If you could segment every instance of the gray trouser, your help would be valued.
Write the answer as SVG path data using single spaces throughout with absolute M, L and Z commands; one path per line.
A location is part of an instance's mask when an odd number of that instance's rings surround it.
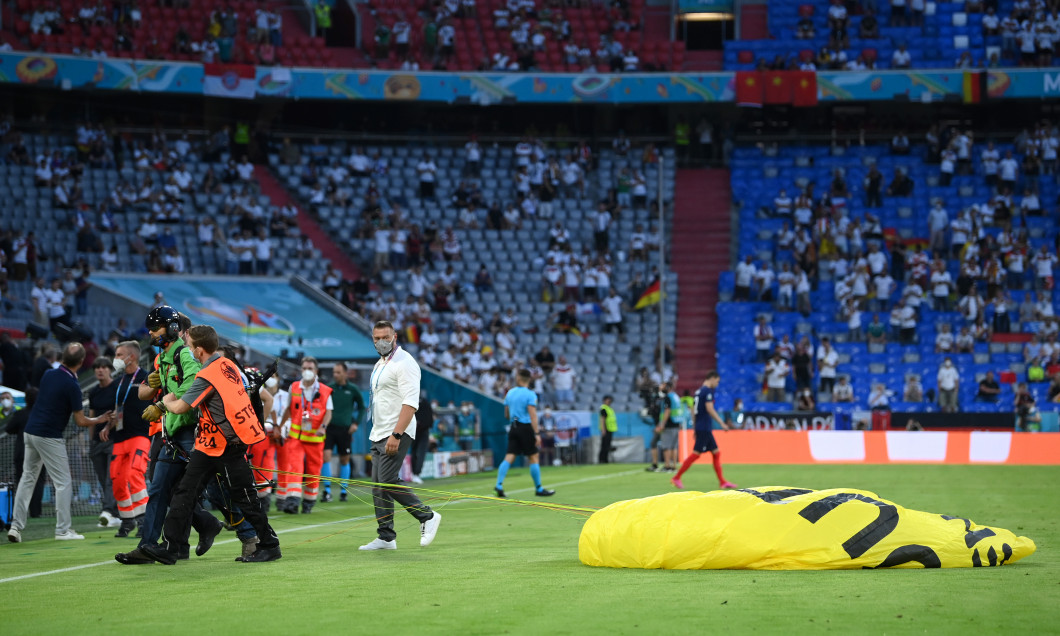
M 392 541 L 397 537 L 394 528 L 394 501 L 396 501 L 421 523 L 430 519 L 433 515 L 431 508 L 422 503 L 414 492 L 404 487 L 391 488 L 376 486 L 373 490 L 373 495 L 379 538 L 386 541 Z M 404 434 L 399 443 L 398 452 L 393 456 L 388 456 L 385 451 L 387 439 L 371 443 L 372 465 L 372 481 L 377 484 L 390 484 L 401 485 L 399 474 L 400 468 L 413 440 L 408 434 Z
M 42 465 L 46 467 L 55 488 L 56 534 L 61 534 L 71 529 L 71 511 L 72 491 L 70 471 L 65 439 L 46 438 L 24 433 L 25 454 L 23 473 L 16 492 L 12 523 L 12 527 L 20 531 L 25 528 L 29 503 L 41 471 Z
M 89 455 L 98 480 L 101 487 L 102 511 L 106 511 L 116 517 L 118 516 L 117 504 L 113 494 L 113 490 L 110 475 L 110 462 L 113 449 L 113 442 L 104 442 L 93 438 L 90 444 L 90 450 Z

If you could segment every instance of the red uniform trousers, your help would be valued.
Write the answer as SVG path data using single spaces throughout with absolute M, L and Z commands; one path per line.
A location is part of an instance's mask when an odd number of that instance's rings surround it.
M 284 459 L 280 469 L 285 472 L 294 474 L 284 475 L 288 480 L 285 484 L 286 488 L 284 497 L 290 497 L 303 498 L 308 501 L 316 501 L 319 494 L 319 477 L 323 463 L 324 442 L 307 442 L 288 437 L 284 446 Z M 305 474 L 304 479 L 300 474 Z
M 132 519 L 144 513 L 149 499 L 147 492 L 145 477 L 149 460 L 150 438 L 142 436 L 137 436 L 114 444 L 110 464 L 110 474 L 112 482 L 112 491 L 118 506 L 119 517 L 123 519 Z

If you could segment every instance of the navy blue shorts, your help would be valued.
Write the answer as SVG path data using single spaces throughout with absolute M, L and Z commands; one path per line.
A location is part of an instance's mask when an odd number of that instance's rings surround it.
M 707 452 L 712 452 L 718 450 L 718 446 L 711 430 L 695 430 L 694 434 L 695 438 L 693 452 L 700 454 Z

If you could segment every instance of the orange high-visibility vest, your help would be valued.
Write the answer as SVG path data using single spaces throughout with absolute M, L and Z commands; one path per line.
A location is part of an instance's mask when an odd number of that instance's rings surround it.
M 212 388 L 199 395 L 192 407 L 200 407 L 203 401 L 216 391 L 222 401 L 224 408 L 224 420 L 216 421 L 208 408 L 200 408 L 200 415 L 194 449 L 216 458 L 224 453 L 228 441 L 220 427 L 221 423 L 227 422 L 242 443 L 249 447 L 265 438 L 264 432 L 248 396 L 239 370 L 234 363 L 224 357 L 220 357 L 197 373 L 196 377 L 205 379 Z
M 307 396 L 303 399 L 301 382 L 297 381 L 290 386 L 290 420 L 291 424 L 290 437 L 306 442 L 325 442 L 326 432 L 321 426 L 327 410 L 327 403 L 332 393 L 332 389 L 318 380 L 315 395 Z M 306 412 L 308 412 L 308 425 L 305 430 L 302 429 Z
M 153 436 L 163 430 L 163 422 L 166 414 L 163 412 L 162 416 L 158 419 L 150 423 L 149 433 L 149 437 Z M 158 372 L 160 367 L 160 354 L 156 354 L 154 358 L 153 365 L 154 371 Z M 155 392 L 155 400 L 160 399 L 161 388 Z

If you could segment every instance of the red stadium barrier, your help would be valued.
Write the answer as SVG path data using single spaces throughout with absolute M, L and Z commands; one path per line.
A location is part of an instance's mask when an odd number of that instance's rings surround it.
M 1060 465 L 1060 434 L 971 431 L 717 431 L 713 432 L 724 455 L 724 463 L 731 464 L 895 464 L 919 463 L 946 464 Z M 694 433 L 687 429 L 680 434 L 680 451 L 682 458 L 690 451 Z M 710 456 L 705 454 L 697 463 L 710 463 Z

